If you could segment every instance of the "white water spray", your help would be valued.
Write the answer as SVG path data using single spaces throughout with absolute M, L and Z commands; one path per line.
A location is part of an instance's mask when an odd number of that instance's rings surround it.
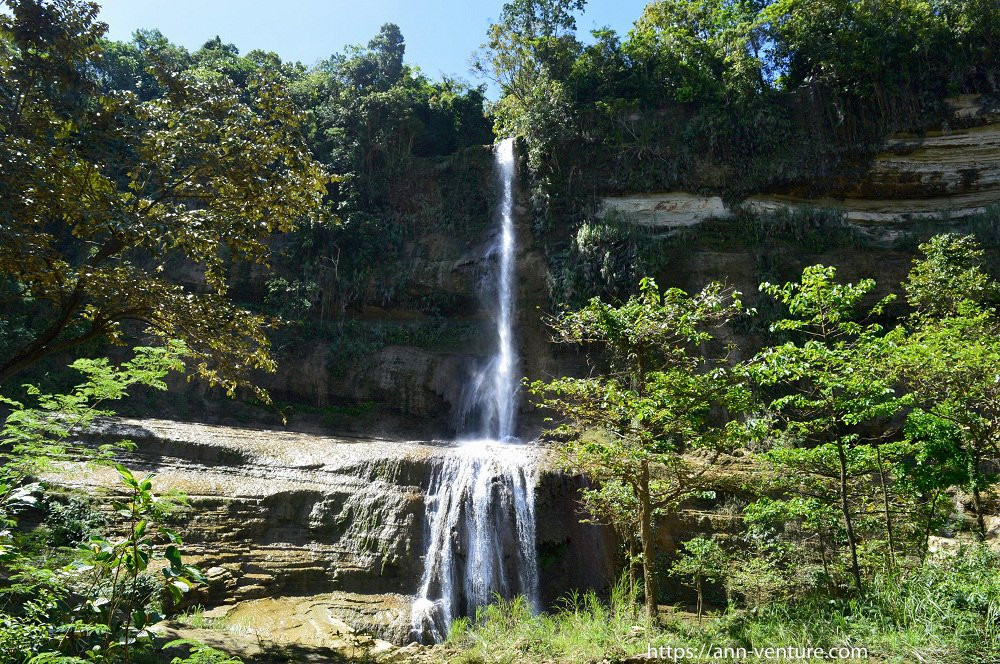
M 529 448 L 508 442 L 515 441 L 517 386 L 515 375 L 517 364 L 513 332 L 515 280 L 514 186 L 515 160 L 513 139 L 507 139 L 496 147 L 496 161 L 502 187 L 499 236 L 487 252 L 487 259 L 495 259 L 495 313 L 497 352 L 473 380 L 463 407 L 463 434 L 487 439 L 463 442 L 436 466 L 427 493 L 425 537 L 428 545 L 418 597 L 412 608 L 412 637 L 419 641 L 442 641 L 446 636 L 454 617 L 474 615 L 476 609 L 493 601 L 495 593 L 507 598 L 524 595 L 534 610 L 538 610 L 538 572 L 534 503 L 535 465 Z
M 453 617 L 474 615 L 477 608 L 489 604 L 496 594 L 506 598 L 523 595 L 535 611 L 538 607 L 538 581 L 534 503 L 534 476 L 532 459 L 526 449 L 489 441 L 466 442 L 446 458 L 435 471 L 428 494 L 429 545 L 418 597 L 412 609 L 412 635 L 418 640 L 439 642 L 446 637 Z
M 516 244 L 514 224 L 514 186 L 515 166 L 514 139 L 506 139 L 496 146 L 495 158 L 502 188 L 500 212 L 500 232 L 487 251 L 487 258 L 496 261 L 495 272 L 487 282 L 495 291 L 495 301 L 491 303 L 493 307 L 497 341 L 496 352 L 474 378 L 470 385 L 462 407 L 460 428 L 461 432 L 475 437 L 504 441 L 515 440 L 517 383 L 515 377 L 517 362 L 513 332 L 515 288 L 515 258 Z

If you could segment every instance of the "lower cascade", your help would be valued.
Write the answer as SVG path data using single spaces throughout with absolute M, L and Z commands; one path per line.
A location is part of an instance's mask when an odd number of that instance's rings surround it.
M 530 448 L 517 444 L 514 436 L 517 388 L 515 372 L 517 364 L 513 330 L 515 244 L 513 190 L 515 169 L 514 142 L 508 138 L 496 147 L 496 161 L 502 191 L 499 234 L 485 256 L 497 264 L 490 282 L 496 294 L 492 304 L 497 343 L 496 353 L 470 384 L 470 396 L 462 410 L 466 433 L 483 439 L 461 442 L 436 466 L 426 496 L 425 538 L 428 543 L 420 587 L 412 609 L 412 637 L 418 641 L 441 641 L 447 636 L 453 618 L 474 615 L 477 608 L 488 604 L 497 595 L 507 598 L 523 595 L 535 611 L 538 607 L 538 579 L 534 495 L 536 477 Z
M 418 598 L 413 607 L 412 620 L 413 637 L 417 640 L 441 641 L 446 637 L 452 619 L 460 615 L 474 615 L 476 609 L 489 603 L 496 594 L 508 598 L 522 594 L 536 611 L 538 607 L 538 577 L 534 498 L 535 478 L 532 459 L 526 448 L 492 441 L 465 442 L 442 461 L 433 475 L 427 498 L 428 549 Z

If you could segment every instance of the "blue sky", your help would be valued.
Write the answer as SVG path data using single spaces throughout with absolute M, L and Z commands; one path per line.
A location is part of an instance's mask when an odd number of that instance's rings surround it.
M 503 0 L 242 0 L 102 0 L 101 20 L 109 24 L 109 37 L 126 41 L 137 28 L 158 28 L 173 42 L 194 50 L 215 35 L 238 46 L 242 53 L 257 48 L 274 51 L 284 59 L 312 64 L 352 43 L 366 43 L 385 22 L 396 22 L 400 27 L 406 41 L 407 63 L 417 65 L 433 79 L 444 73 L 477 83 L 469 72 L 469 56 L 482 43 L 488 25 L 500 15 Z M 648 0 L 589 0 L 585 11 L 578 21 L 580 36 L 588 36 L 591 29 L 608 25 L 623 34 L 629 30 Z

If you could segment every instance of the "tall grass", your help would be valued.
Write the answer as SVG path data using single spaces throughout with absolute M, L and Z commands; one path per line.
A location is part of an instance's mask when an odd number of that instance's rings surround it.
M 933 662 L 937 664 L 983 664 L 1000 662 L 1000 556 L 983 545 L 959 552 L 956 556 L 930 561 L 904 575 L 881 576 L 871 580 L 864 594 L 847 598 L 810 596 L 793 603 L 775 604 L 755 613 L 731 610 L 713 626 L 738 644 L 757 647 L 778 644 L 806 644 L 825 647 L 846 645 L 864 647 L 873 660 L 883 662 Z
M 562 600 L 554 612 L 533 614 L 527 601 L 522 597 L 509 600 L 498 599 L 496 603 L 480 609 L 473 620 L 459 619 L 453 623 L 447 646 L 461 652 L 450 661 L 463 662 L 506 663 L 549 660 L 572 662 L 583 662 L 633 655 L 640 651 L 645 652 L 647 635 L 651 628 L 638 601 L 639 587 L 623 578 L 612 589 L 609 602 L 605 603 L 593 592 L 571 594 Z

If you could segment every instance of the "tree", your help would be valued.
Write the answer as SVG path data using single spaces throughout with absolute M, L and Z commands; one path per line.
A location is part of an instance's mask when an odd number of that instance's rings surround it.
M 575 35 L 576 25 L 574 13 L 583 9 L 586 0 L 513 0 L 504 5 L 501 18 L 489 28 L 487 41 L 476 55 L 473 66 L 478 73 L 489 78 L 501 88 L 503 95 L 494 108 L 496 133 L 502 136 L 522 136 L 528 140 L 529 164 L 534 171 L 541 171 L 544 165 L 558 172 L 558 157 L 554 147 L 560 140 L 567 140 L 574 132 L 573 106 L 566 89 L 565 82 L 582 47 Z
M 228 77 L 203 69 L 180 71 L 153 63 L 150 72 L 164 92 L 143 102 L 133 92 L 104 90 L 100 78 L 104 24 L 96 22 L 97 5 L 73 0 L 5 0 L 11 15 L 0 14 L 0 284 L 17 306 L 27 331 L 0 365 L 0 383 L 49 355 L 101 338 L 121 343 L 131 322 L 163 339 L 180 338 L 187 343 L 196 374 L 231 391 L 238 385 L 249 385 L 253 370 L 274 370 L 265 333 L 267 319 L 234 306 L 227 299 L 227 268 L 232 260 L 266 261 L 269 251 L 265 240 L 272 232 L 289 230 L 318 209 L 329 178 L 311 156 L 300 133 L 301 118 L 279 78 L 257 70 L 240 90 Z M 168 280 L 164 271 L 179 264 L 189 266 L 193 282 L 186 287 Z
M 899 364 L 902 376 L 916 403 L 932 415 L 955 425 L 961 431 L 961 448 L 968 457 L 969 478 L 964 487 L 971 492 L 976 513 L 977 531 L 981 539 L 986 535 L 982 494 L 997 481 L 997 474 L 989 470 L 1000 453 L 1000 321 L 993 303 L 1000 288 L 980 267 L 982 253 L 973 238 L 947 234 L 937 236 L 919 247 L 925 257 L 914 265 L 904 286 L 911 308 L 910 331 Z
M 906 440 L 911 450 L 900 466 L 898 481 L 901 490 L 915 497 L 921 563 L 926 558 L 930 535 L 934 527 L 941 524 L 945 515 L 941 514 L 941 508 L 951 509 L 947 502 L 942 500 L 948 490 L 954 487 L 969 487 L 973 485 L 973 465 L 972 458 L 965 444 L 963 432 L 956 424 L 918 408 L 908 414 L 905 429 Z
M 596 488 L 584 491 L 584 501 L 597 515 L 614 514 L 619 521 L 624 510 L 632 510 L 631 518 L 641 543 L 646 611 L 654 619 L 657 611 L 654 524 L 656 515 L 675 509 L 684 500 L 703 491 L 709 478 L 711 459 L 694 459 L 687 454 L 697 449 L 724 449 L 732 433 L 726 424 L 718 424 L 713 409 L 739 403 L 744 394 L 720 362 L 709 358 L 703 347 L 714 340 L 713 330 L 741 311 L 739 295 L 713 283 L 692 297 L 676 287 L 662 292 L 651 279 L 643 279 L 638 294 L 616 308 L 596 298 L 578 311 L 564 313 L 549 321 L 557 342 L 600 347 L 605 362 L 589 354 L 592 370 L 603 364 L 603 375 L 532 382 L 529 387 L 541 405 L 555 412 L 560 422 L 548 433 L 561 440 L 567 467 L 583 473 L 596 482 Z
M 962 307 L 970 303 L 988 306 L 994 305 L 1000 297 L 1000 286 L 982 268 L 983 252 L 973 236 L 959 236 L 955 234 L 941 234 L 933 237 L 918 247 L 924 258 L 915 262 L 903 285 L 903 289 L 912 311 L 910 320 L 919 326 L 921 322 L 931 322 L 958 315 Z
M 780 286 L 764 283 L 760 289 L 788 307 L 790 317 L 776 322 L 771 329 L 794 335 L 800 339 L 762 350 L 747 366 L 750 375 L 764 388 L 777 388 L 780 393 L 769 401 L 766 432 L 774 444 L 764 457 L 778 467 L 777 481 L 794 501 L 797 494 L 838 510 L 849 552 L 849 570 L 858 591 L 863 587 L 858 551 L 860 536 L 857 517 L 867 511 L 865 502 L 871 500 L 868 478 L 877 470 L 882 491 L 888 491 L 888 483 L 882 475 L 879 447 L 887 436 L 883 425 L 902 405 L 894 391 L 886 359 L 896 352 L 894 341 L 884 335 L 881 325 L 859 321 L 859 306 L 875 287 L 875 282 L 867 279 L 855 284 L 836 283 L 836 268 L 817 265 L 804 269 L 800 282 L 790 282 Z M 886 535 L 891 547 L 893 527 L 886 497 L 884 513 Z M 864 317 L 877 316 L 891 299 L 891 295 L 875 304 Z
M 697 597 L 697 615 L 700 623 L 703 613 L 704 584 L 717 582 L 722 579 L 726 571 L 728 560 L 725 552 L 713 538 L 697 537 L 683 543 L 683 550 L 671 567 L 670 574 L 685 579 L 685 584 L 695 589 Z
M 637 60 L 650 63 L 661 76 L 663 86 L 674 99 L 683 102 L 697 101 L 701 103 L 723 98 L 729 93 L 738 96 L 764 92 L 771 88 L 764 71 L 767 67 L 765 49 L 766 37 L 761 31 L 759 13 L 766 3 L 761 1 L 703 0 L 658 0 L 647 5 L 630 36 L 628 51 Z
M 400 80 L 403 72 L 403 63 L 405 51 L 405 44 L 403 36 L 398 26 L 392 23 L 382 25 L 379 34 L 369 41 L 368 48 L 374 67 L 373 83 L 380 89 L 386 89 Z
M 912 0 L 889 0 L 880 4 L 854 0 L 777 0 L 765 8 L 769 36 L 786 86 L 793 88 L 804 84 L 821 85 L 846 97 L 868 97 L 877 102 L 871 110 L 884 113 L 894 94 L 917 92 L 921 86 L 936 86 L 940 84 L 926 69 L 941 67 L 953 56 L 949 53 L 934 53 L 947 43 L 946 23 L 942 20 L 942 2 L 923 2 Z
M 580 45 L 575 36 L 576 24 L 574 13 L 583 10 L 586 0 L 513 0 L 504 4 L 501 18 L 488 29 L 488 40 L 481 48 L 474 61 L 474 70 L 488 76 L 501 87 L 502 91 L 523 103 L 530 97 L 530 90 L 546 77 L 563 79 Z
M 28 396 L 37 404 L 33 406 L 0 395 L 0 402 L 9 410 L 0 433 L 0 501 L 54 461 L 67 459 L 76 456 L 93 457 L 90 448 L 80 448 L 71 444 L 77 435 L 94 424 L 97 419 L 111 415 L 107 405 L 125 398 L 132 387 L 138 385 L 161 391 L 166 390 L 164 379 L 170 372 L 181 371 L 184 367 L 183 358 L 189 353 L 182 342 L 174 340 L 162 347 L 137 347 L 132 358 L 115 367 L 105 358 L 76 360 L 68 367 L 83 374 L 86 380 L 64 394 L 46 394 L 36 386 L 26 386 Z M 97 459 L 107 460 L 118 449 L 114 446 L 97 448 Z

